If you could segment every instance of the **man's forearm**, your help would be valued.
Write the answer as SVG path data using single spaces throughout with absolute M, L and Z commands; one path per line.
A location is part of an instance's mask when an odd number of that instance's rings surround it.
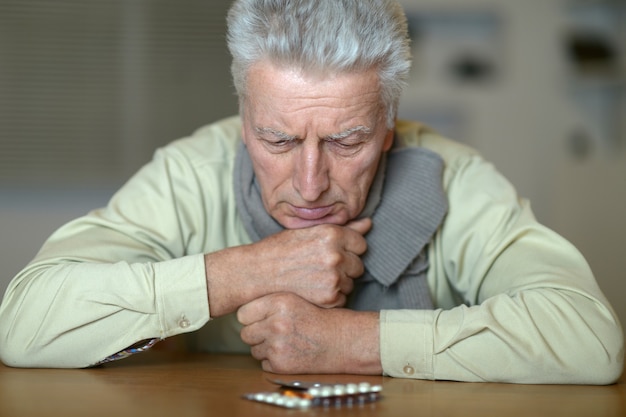
M 228 248 L 205 255 L 205 264 L 209 306 L 211 317 L 218 317 L 233 312 L 239 307 L 265 295 L 282 292 L 291 292 L 315 305 L 325 308 L 340 307 L 345 304 L 346 298 L 353 288 L 353 280 L 363 274 L 363 265 L 359 256 L 366 250 L 366 243 L 362 234 L 368 230 L 371 224 L 368 218 L 358 223 L 354 222 L 347 226 L 321 225 L 304 229 L 286 230 L 268 237 L 252 244 Z
M 243 258 L 247 249 L 244 245 L 239 247 L 229 248 L 204 255 L 209 308 L 211 317 L 214 318 L 220 317 L 233 312 L 242 305 L 251 300 L 259 296 L 254 290 L 253 282 L 246 282 L 239 277 L 246 275 L 246 269 L 249 265 Z
M 342 340 L 344 356 L 344 372 L 354 374 L 377 375 L 382 374 L 382 367 L 380 353 L 380 337 L 379 316 L 379 312 L 358 312 L 345 309 L 341 311 L 343 317 L 338 318 L 340 332 L 338 333 Z

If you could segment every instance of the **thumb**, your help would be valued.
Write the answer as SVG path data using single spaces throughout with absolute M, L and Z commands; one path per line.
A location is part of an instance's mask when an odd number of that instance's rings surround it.
M 361 218 L 363 219 L 354 220 L 346 224 L 346 228 L 347 227 L 361 234 L 361 235 L 365 235 L 371 228 L 372 226 L 372 222 L 371 218 Z

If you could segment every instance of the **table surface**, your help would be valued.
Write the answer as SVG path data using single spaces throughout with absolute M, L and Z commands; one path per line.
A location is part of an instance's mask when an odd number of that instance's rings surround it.
M 251 357 L 232 355 L 186 354 L 167 352 L 148 352 L 127 359 L 95 368 L 78 370 L 58 369 L 14 369 L 0 364 L 0 416 L 18 417 L 23 416 L 144 416 L 148 417 L 165 416 L 175 417 L 192 416 L 275 416 L 314 415 L 333 416 L 337 415 L 380 416 L 507 416 L 626 416 L 626 382 L 623 375 L 618 384 L 607 386 L 545 385 L 527 385 L 484 383 L 466 383 L 399 379 L 376 376 L 328 375 L 280 376 L 263 372 L 258 362 Z M 244 393 L 277 390 L 268 379 L 277 378 L 330 383 L 366 382 L 383 385 L 382 399 L 376 402 L 352 407 L 315 407 L 304 410 L 292 410 L 242 399 Z

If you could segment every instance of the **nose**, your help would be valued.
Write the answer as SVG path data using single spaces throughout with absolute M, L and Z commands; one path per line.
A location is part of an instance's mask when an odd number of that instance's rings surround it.
M 298 158 L 295 164 L 293 178 L 293 185 L 303 199 L 308 202 L 314 202 L 330 187 L 329 168 L 327 158 L 322 148 L 322 144 L 318 142 L 305 140 L 299 148 Z

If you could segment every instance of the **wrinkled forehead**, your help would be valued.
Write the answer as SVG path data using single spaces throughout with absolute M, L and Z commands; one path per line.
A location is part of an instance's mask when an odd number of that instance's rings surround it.
M 245 92 L 241 96 L 242 104 L 258 100 L 262 96 L 272 99 L 307 98 L 323 100 L 344 99 L 347 103 L 352 98 L 359 100 L 365 99 L 369 103 L 375 101 L 383 105 L 382 91 L 377 68 L 370 68 L 366 70 L 358 71 L 307 70 L 297 66 L 279 63 L 265 59 L 257 62 L 248 69 Z
M 281 66 L 266 62 L 255 66 L 250 71 L 247 94 L 242 113 L 245 117 L 254 119 L 262 127 L 278 128 L 278 126 L 264 125 L 265 121 L 278 118 L 287 119 L 292 123 L 297 123 L 293 118 L 311 121 L 316 119 L 337 121 L 338 132 L 359 125 L 368 126 L 371 130 L 378 120 L 385 115 L 377 74 L 373 71 L 365 72 L 330 74 L 325 76 L 313 75 L 291 67 Z

